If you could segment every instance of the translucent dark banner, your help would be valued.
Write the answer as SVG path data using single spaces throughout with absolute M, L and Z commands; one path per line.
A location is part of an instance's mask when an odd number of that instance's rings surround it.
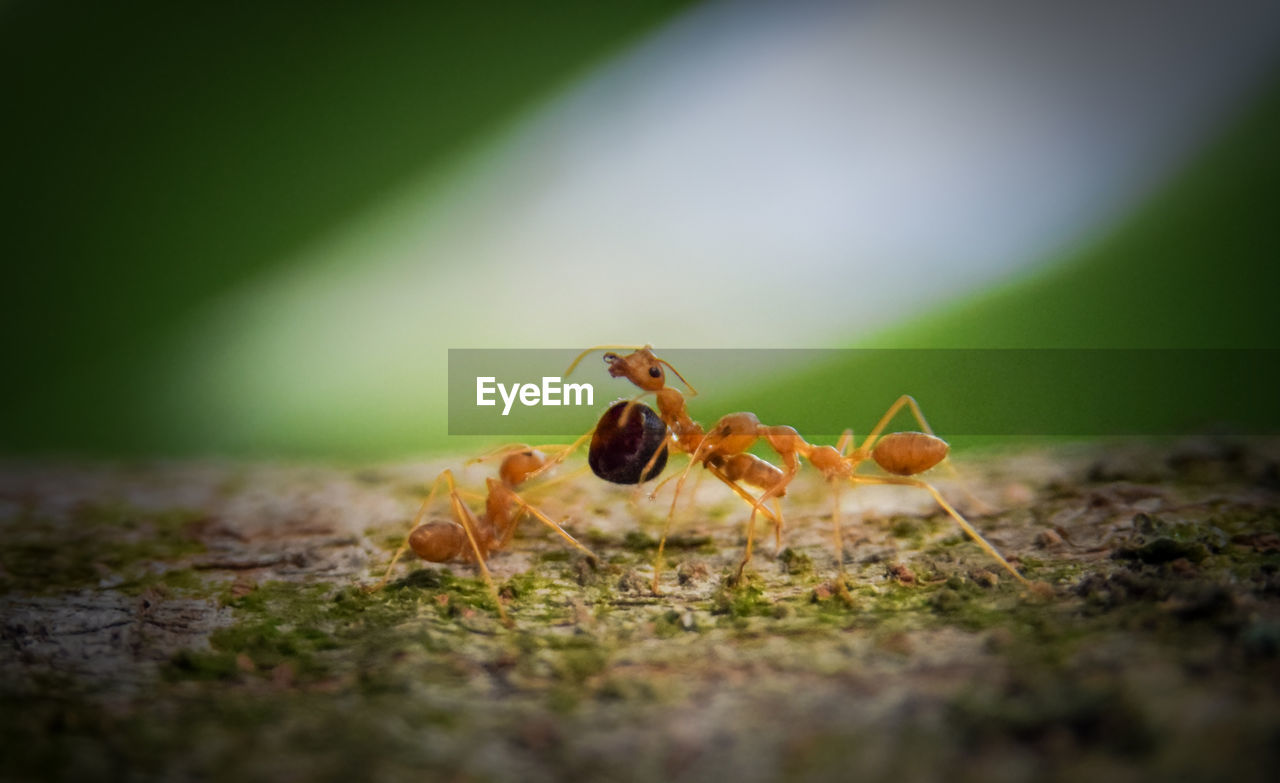
M 708 427 L 724 414 L 748 409 L 767 424 L 787 424 L 814 438 L 869 430 L 898 397 L 908 393 L 918 401 L 930 425 L 942 436 L 1164 436 L 1207 433 L 1257 435 L 1280 433 L 1280 414 L 1276 405 L 1279 351 L 1266 349 L 986 349 L 980 350 L 654 349 L 654 353 L 684 375 L 696 395 L 668 369 L 665 382 L 687 396 L 690 416 Z M 611 402 L 642 393 L 626 378 L 609 376 L 603 350 L 590 354 L 567 376 L 566 371 L 581 349 L 494 350 L 452 349 L 449 353 L 449 433 L 455 435 L 572 438 L 587 432 Z M 891 430 L 920 429 L 907 412 L 901 414 Z

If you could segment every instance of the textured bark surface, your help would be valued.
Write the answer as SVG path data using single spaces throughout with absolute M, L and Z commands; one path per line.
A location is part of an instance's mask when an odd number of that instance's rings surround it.
M 870 486 L 842 493 L 845 582 L 837 581 L 829 487 L 804 475 L 783 502 L 788 521 L 780 554 L 765 523 L 744 584 L 728 579 L 741 557 L 747 506 L 711 481 L 702 481 L 678 511 L 660 597 L 649 590 L 655 546 L 671 489 L 656 504 L 581 473 L 530 488 L 525 495 L 600 555 L 597 567 L 529 520 L 490 564 L 515 627 L 505 629 L 473 567 L 403 561 L 386 589 L 371 592 L 433 476 L 450 466 L 469 490 L 482 488 L 493 464 L 459 470 L 462 461 L 353 469 L 262 464 L 6 464 L 0 472 L 0 731 L 5 779 L 495 779 L 798 779 L 996 780 L 1165 777 L 1264 779 L 1280 759 L 1280 443 L 1202 441 L 1162 445 L 1125 444 L 1043 448 L 961 457 L 960 469 L 986 513 L 942 477 L 937 483 L 1029 578 L 1047 584 L 1044 596 L 1019 587 L 918 490 Z

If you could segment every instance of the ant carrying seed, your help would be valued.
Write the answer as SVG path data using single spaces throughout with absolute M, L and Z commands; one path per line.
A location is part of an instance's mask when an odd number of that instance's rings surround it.
M 593 562 L 597 560 L 596 556 L 559 525 L 517 493 L 516 488 L 547 468 L 548 460 L 542 451 L 526 446 L 504 447 L 497 452 L 505 455 L 499 467 L 499 478 L 488 478 L 484 512 L 478 516 L 464 503 L 451 471 L 446 469 L 435 480 L 429 493 L 414 518 L 411 531 L 394 555 L 383 578 L 372 589 L 380 589 L 386 585 L 399 558 L 410 548 L 422 559 L 432 562 L 462 561 L 475 563 L 493 599 L 503 623 L 511 625 L 486 563 L 489 555 L 505 547 L 511 540 L 519 523 L 527 513 L 556 532 Z M 421 523 L 442 484 L 447 486 L 453 519 Z M 472 461 L 479 461 L 497 454 L 492 454 Z
M 762 512 L 775 522 L 775 540 L 780 542 L 783 520 L 779 500 L 798 471 L 801 458 L 810 462 L 833 487 L 833 528 L 839 569 L 843 572 L 843 548 L 840 529 L 839 484 L 846 480 L 855 486 L 862 484 L 908 486 L 925 490 L 982 549 L 1025 586 L 1032 586 L 930 483 L 916 477 L 947 460 L 950 445 L 933 434 L 917 402 L 906 394 L 893 403 L 859 447 L 846 454 L 852 444 L 852 431 L 848 429 L 834 447 L 810 444 L 793 427 L 763 425 L 755 414 L 743 412 L 724 416 L 708 431 L 688 416 L 685 398 L 678 390 L 666 385 L 664 367 L 669 368 L 696 394 L 677 370 L 646 346 L 632 349 L 625 357 L 610 350 L 603 355 L 611 376 L 627 378 L 645 393 L 657 395 L 658 415 L 669 431 L 672 446 L 690 455 L 690 461 L 679 477 L 654 564 L 653 592 L 658 593 L 663 549 L 683 484 L 695 464 L 701 465 L 752 505 L 744 555 L 737 572 L 739 579 L 751 558 L 756 514 Z M 884 433 L 885 427 L 906 406 L 923 431 Z M 762 438 L 785 464 L 783 469 L 746 451 Z M 856 473 L 858 466 L 869 460 L 891 475 L 882 476 Z M 597 350 L 624 349 L 620 346 L 600 346 L 583 351 L 564 374 L 568 375 L 587 354 Z M 755 499 L 738 486 L 739 482 L 764 491 Z M 639 460 L 646 454 L 643 448 L 634 444 L 632 459 Z M 646 481 L 652 475 L 647 467 L 638 474 Z M 657 450 L 648 459 L 656 464 Z M 635 401 L 618 405 L 639 406 Z M 774 511 L 765 504 L 772 499 Z
M 781 510 L 776 501 L 785 492 L 785 488 L 768 496 L 776 499 L 773 511 L 740 487 L 740 483 L 767 491 L 783 482 L 785 477 L 782 471 L 767 461 L 746 452 L 754 437 L 744 442 L 739 439 L 710 437 L 700 424 L 689 417 L 685 397 L 679 390 L 667 385 L 664 367 L 676 374 L 693 396 L 697 392 L 672 365 L 656 356 L 650 346 L 642 346 L 623 356 L 609 350 L 603 356 L 611 376 L 625 378 L 642 390 L 642 394 L 655 393 L 659 417 L 669 430 L 672 447 L 690 455 L 691 461 L 678 482 L 660 540 L 654 566 L 653 592 L 659 595 L 662 560 L 672 518 L 689 469 L 695 464 L 700 464 L 753 507 L 752 522 L 757 512 L 763 512 L 775 522 L 775 537 L 779 540 L 783 524 Z M 582 352 L 564 373 L 566 378 L 586 355 L 596 350 L 620 349 L 624 346 L 597 346 Z M 796 432 L 793 428 L 779 433 L 783 439 Z M 633 407 L 641 405 L 635 400 L 622 404 Z M 755 418 L 752 414 L 734 414 L 738 416 Z M 649 460 L 657 461 L 656 452 Z

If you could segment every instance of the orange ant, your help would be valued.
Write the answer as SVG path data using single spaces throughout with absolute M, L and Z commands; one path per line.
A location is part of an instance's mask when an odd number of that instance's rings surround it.
M 730 414 L 722 419 L 708 436 L 714 450 L 719 443 L 729 442 L 736 448 L 746 448 L 762 436 L 785 460 L 787 469 L 781 481 L 761 494 L 759 502 L 782 495 L 798 470 L 798 456 L 808 460 L 833 487 L 833 530 L 839 568 L 843 573 L 843 544 L 840 526 L 839 481 L 846 480 L 853 484 L 909 486 L 927 491 L 943 510 L 991 557 L 1025 587 L 1033 587 L 930 483 L 915 477 L 942 463 L 948 457 L 950 445 L 934 434 L 915 399 L 904 394 L 894 402 L 859 446 L 846 454 L 853 441 L 853 430 L 845 430 L 835 447 L 810 444 L 789 427 L 764 427 L 749 413 Z M 882 434 L 889 423 L 904 407 L 908 407 L 922 430 Z M 754 508 L 748 524 L 746 551 L 738 570 L 739 578 L 751 557 L 755 512 Z M 869 459 L 890 476 L 858 474 L 856 468 Z
M 666 426 L 676 448 L 691 455 L 689 467 L 681 474 L 659 544 L 654 566 L 653 593 L 660 594 L 661 563 L 670 525 L 685 478 L 693 464 L 700 464 L 753 507 L 752 522 L 756 513 L 762 511 L 775 522 L 775 535 L 779 540 L 783 523 L 781 511 L 775 498 L 785 495 L 786 474 L 772 464 L 745 451 L 755 439 L 709 437 L 700 424 L 689 417 L 685 397 L 679 390 L 666 385 L 664 366 L 677 375 L 692 395 L 698 393 L 672 365 L 654 354 L 651 347 L 597 346 L 580 353 L 564 374 L 566 378 L 586 355 L 597 350 L 608 350 L 603 357 L 611 377 L 625 377 L 645 393 L 655 393 L 659 417 Z M 749 417 L 754 424 L 753 432 L 761 432 L 781 455 L 790 448 L 785 445 L 790 437 L 799 437 L 791 427 L 761 429 L 753 414 L 734 414 L 721 420 L 717 428 L 727 425 L 733 417 Z M 780 490 L 766 494 L 775 499 L 775 507 L 772 511 L 740 487 L 738 481 L 765 491 L 781 486 Z M 651 464 L 661 456 L 665 460 L 665 450 L 657 450 L 649 458 Z M 607 349 L 632 350 L 625 357 Z M 652 475 L 647 467 L 641 474 L 646 478 Z M 624 405 L 639 406 L 637 399 Z M 740 418 L 739 425 L 748 421 Z
M 683 484 L 694 464 L 701 464 L 752 505 L 744 556 L 736 574 L 739 579 L 751 558 L 756 513 L 763 512 L 775 522 L 775 539 L 779 542 L 783 523 L 779 500 L 798 471 L 800 457 L 807 459 L 833 486 L 833 521 L 838 563 L 843 573 L 843 550 L 840 526 L 838 480 L 848 479 L 851 483 L 910 486 L 926 490 L 946 513 L 990 555 L 1023 585 L 1031 586 L 932 485 L 916 477 L 947 459 L 949 444 L 934 435 L 915 400 L 904 394 L 889 408 L 859 447 L 845 455 L 852 442 L 852 430 L 847 430 L 835 447 L 810 445 L 792 426 L 764 426 L 752 412 L 726 414 L 708 432 L 689 418 L 684 397 L 679 391 L 665 385 L 664 364 L 689 385 L 674 367 L 654 355 L 650 346 L 644 346 L 623 357 L 610 351 L 604 355 L 611 377 L 625 377 L 645 392 L 656 393 L 659 415 L 669 428 L 676 446 L 690 455 L 690 461 L 679 478 L 655 559 L 653 589 L 658 594 L 663 547 Z M 908 406 L 924 432 L 881 433 L 902 408 Z M 784 462 L 784 470 L 746 451 L 762 437 Z M 857 467 L 869 458 L 890 476 L 855 474 Z M 753 498 L 736 485 L 739 481 L 764 490 L 759 498 Z M 600 346 L 581 353 L 566 372 L 566 377 L 589 352 L 622 346 Z M 776 514 L 763 504 L 772 498 Z
M 481 461 L 499 453 L 506 454 L 498 469 L 499 479 L 488 478 L 484 513 L 477 517 L 463 501 L 461 492 L 457 489 L 452 471 L 446 469 L 433 481 L 432 488 L 414 518 L 411 531 L 394 555 L 383 578 L 372 589 L 380 589 L 388 583 L 395 565 L 406 550 L 411 549 L 421 558 L 430 562 L 467 561 L 475 563 L 493 599 L 503 623 L 509 626 L 511 622 L 507 616 L 486 563 L 486 557 L 507 545 L 526 512 L 556 532 L 595 563 L 596 556 L 559 525 L 519 495 L 516 488 L 548 467 L 548 459 L 538 448 L 522 446 L 505 448 L 472 461 Z M 442 483 L 447 485 L 453 520 L 438 520 L 420 524 Z

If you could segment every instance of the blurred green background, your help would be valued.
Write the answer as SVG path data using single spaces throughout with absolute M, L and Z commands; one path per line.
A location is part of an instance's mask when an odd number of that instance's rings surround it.
M 508 254 L 487 262 L 452 252 L 448 233 L 506 235 L 474 219 L 474 202 L 495 213 L 555 203 L 558 182 L 571 176 L 543 157 L 520 163 L 520 139 L 554 137 L 542 113 L 559 106 L 580 123 L 601 114 L 598 101 L 574 116 L 573 84 L 606 93 L 645 75 L 625 53 L 654 37 L 697 50 L 742 7 L 715 3 L 711 13 L 684 2 L 436 7 L 427 5 L 127 4 L 11 3 L 0 9 L 0 74 L 5 106 L 6 381 L 0 448 L 11 454 L 312 456 L 386 458 L 474 446 L 446 435 L 443 371 L 448 347 L 580 347 L 614 341 L 690 347 L 1067 348 L 1278 348 L 1275 303 L 1280 252 L 1280 86 L 1271 57 L 1261 57 L 1184 156 L 1109 214 L 1009 267 L 862 324 L 853 316 L 879 296 L 868 274 L 900 262 L 883 256 L 797 271 L 779 254 L 776 266 L 744 267 L 738 258 L 719 258 L 710 278 L 731 286 L 750 277 L 749 297 L 681 276 L 681 270 L 628 261 L 593 279 L 594 258 L 553 266 L 559 247 L 527 248 L 513 232 Z M 758 377 L 699 402 L 698 419 L 747 408 L 777 423 L 802 419 L 815 387 L 843 389 L 851 426 L 865 429 L 900 390 L 946 407 L 946 389 L 902 389 L 888 361 L 851 360 Z M 539 178 L 538 198 L 506 202 L 513 195 L 467 173 L 501 169 L 514 159 Z M 377 259 L 419 240 L 423 225 L 445 237 L 422 259 L 423 275 L 403 278 Z M 1178 415 L 1197 411 L 1196 387 L 1172 381 L 1160 404 Z M 809 303 L 826 288 L 848 287 L 849 308 Z M 766 41 L 774 27 L 804 48 L 797 29 L 774 19 L 749 29 Z M 680 197 L 639 192 L 630 214 L 643 226 L 645 203 Z M 525 299 L 488 307 L 505 278 Z M 616 60 L 624 63 L 610 80 L 591 87 L 590 76 Z M 528 288 L 521 276 L 544 264 L 546 288 Z M 966 430 L 959 404 L 938 429 Z M 1259 367 L 1259 395 L 1274 384 L 1274 366 Z M 681 38 L 668 27 L 688 17 L 695 30 Z M 417 321 L 384 320 L 393 311 L 418 312 Z M 767 184 L 784 209 L 785 182 Z M 947 216 L 921 214 L 921 231 Z M 599 324 L 612 312 L 618 317 L 609 334 Z M 808 331 L 784 330 L 799 319 Z
M 10 279 L 5 316 L 6 353 L 12 374 L 5 386 L 3 445 L 14 451 L 131 452 L 199 451 L 227 445 L 184 434 L 191 421 L 158 431 L 153 407 L 174 329 L 194 310 L 283 262 L 311 238 L 429 168 L 445 176 L 476 144 L 563 83 L 688 4 L 684 2 L 567 2 L 552 11 L 521 3 L 472 5 L 327 3 L 314 6 L 272 3 L 10 3 L 0 10 L 0 71 L 6 108 L 4 231 Z M 290 449 L 289 436 L 231 446 L 232 450 Z

